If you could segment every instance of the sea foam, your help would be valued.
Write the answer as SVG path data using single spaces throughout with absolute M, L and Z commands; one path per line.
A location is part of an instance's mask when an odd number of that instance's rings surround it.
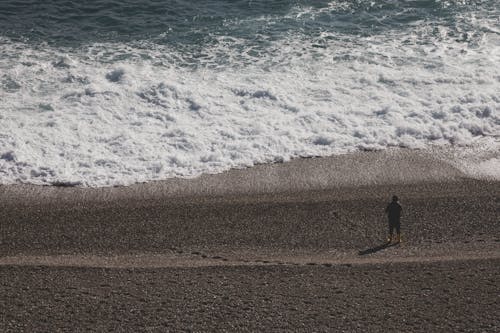
M 0 184 L 21 183 L 94 186 L 124 185 L 173 177 L 190 177 L 258 164 L 289 160 L 294 157 L 325 156 L 361 150 L 376 150 L 391 147 L 424 148 L 431 145 L 480 146 L 488 151 L 498 152 L 500 147 L 500 36 L 498 24 L 490 18 L 463 17 L 453 29 L 438 23 L 415 22 L 406 31 L 390 30 L 354 38 L 327 31 L 307 38 L 297 33 L 278 39 L 264 38 L 265 49 L 236 37 L 219 36 L 200 52 L 187 54 L 180 49 L 146 40 L 131 42 L 95 42 L 73 47 L 36 44 L 0 37 Z M 484 177 L 499 178 L 498 155 L 485 159 L 458 163 L 459 157 L 450 158 L 467 172 Z M 322 15 L 323 9 L 296 7 L 287 14 L 290 18 Z M 262 16 L 263 22 L 270 25 L 274 17 Z

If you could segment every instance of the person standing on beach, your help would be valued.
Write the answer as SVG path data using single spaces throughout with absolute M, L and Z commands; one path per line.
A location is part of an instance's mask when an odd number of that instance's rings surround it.
M 398 201 L 398 198 L 395 194 L 392 198 L 392 202 L 389 203 L 385 211 L 388 216 L 389 230 L 389 236 L 387 241 L 390 242 L 393 240 L 393 230 L 396 229 L 397 236 L 395 240 L 398 244 L 401 240 L 400 225 L 400 220 L 402 209 L 402 207 Z

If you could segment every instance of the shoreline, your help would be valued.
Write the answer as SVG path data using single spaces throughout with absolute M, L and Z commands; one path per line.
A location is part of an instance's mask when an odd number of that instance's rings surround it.
M 430 149 L 417 150 L 413 149 L 390 149 L 379 151 L 366 151 L 326 157 L 299 158 L 283 163 L 262 164 L 247 168 L 230 170 L 217 174 L 205 174 L 191 179 L 177 178 L 135 184 L 127 186 L 101 187 L 56 186 L 21 184 L 0 185 L 0 201 L 5 203 L 22 201 L 28 204 L 48 202 L 91 202 L 132 199 L 145 200 L 164 198 L 193 198 L 223 196 L 245 196 L 330 190 L 340 188 L 354 188 L 372 186 L 382 186 L 472 181 L 496 182 L 500 180 L 480 176 L 474 177 L 457 168 L 451 161 L 445 161 L 444 155 L 452 156 L 453 150 L 436 147 Z

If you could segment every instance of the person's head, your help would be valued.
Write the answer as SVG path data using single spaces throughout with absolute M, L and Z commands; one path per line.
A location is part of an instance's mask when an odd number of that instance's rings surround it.
M 397 202 L 398 201 L 398 197 L 395 195 L 393 195 L 392 200 L 393 202 Z

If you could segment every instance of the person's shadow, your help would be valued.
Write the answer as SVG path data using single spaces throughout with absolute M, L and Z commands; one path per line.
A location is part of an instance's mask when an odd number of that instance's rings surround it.
M 399 245 L 398 241 L 397 243 L 386 242 L 384 243 L 383 243 L 374 247 L 363 250 L 358 252 L 358 255 L 363 256 L 361 255 L 366 255 L 375 253 L 384 249 L 394 246 Z

